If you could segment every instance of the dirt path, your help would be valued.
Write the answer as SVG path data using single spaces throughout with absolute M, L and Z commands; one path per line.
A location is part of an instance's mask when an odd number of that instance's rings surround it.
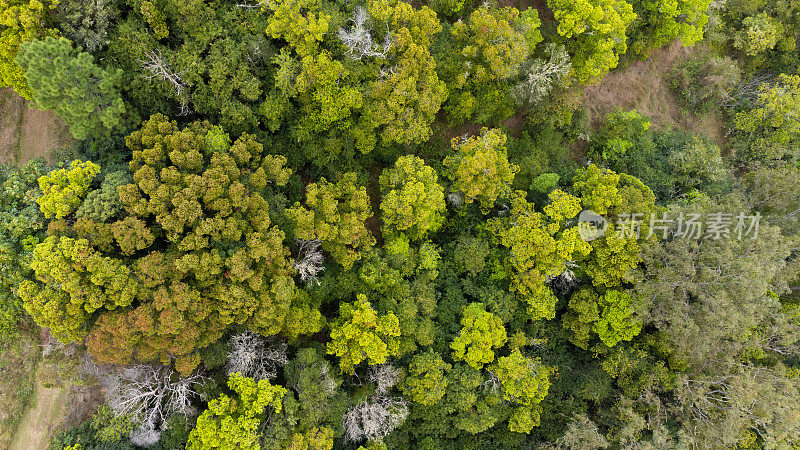
M 0 90 L 0 162 L 14 162 L 17 154 L 21 127 L 25 108 L 25 101 L 9 88 Z
M 44 387 L 41 380 L 37 378 L 36 391 L 32 406 L 24 415 L 9 448 L 11 450 L 43 450 L 48 448 L 54 433 L 66 417 L 69 392 L 69 387 L 48 388 Z
M 682 108 L 674 91 L 670 88 L 666 78 L 678 60 L 699 49 L 682 47 L 679 42 L 674 42 L 656 51 L 644 61 L 637 61 L 625 69 L 607 75 L 598 85 L 585 88 L 583 104 L 590 111 L 595 124 L 601 121 L 605 114 L 620 109 L 634 109 L 651 118 L 654 127 L 661 129 L 673 126 L 699 134 L 712 140 L 719 145 L 724 146 L 726 133 L 722 119 L 713 114 L 695 115 L 690 113 Z
M 49 158 L 55 149 L 73 144 L 73 140 L 62 120 L 51 111 L 41 111 L 32 108 L 29 102 L 20 97 L 9 88 L 0 90 L 0 162 L 22 163 L 38 157 Z

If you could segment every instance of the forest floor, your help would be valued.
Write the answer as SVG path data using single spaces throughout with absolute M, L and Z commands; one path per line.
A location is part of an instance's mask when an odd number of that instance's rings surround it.
M 39 345 L 38 329 L 23 329 L 18 339 L 0 347 L 0 448 L 8 448 L 16 431 L 20 429 L 21 419 L 27 409 L 33 404 L 35 387 L 35 373 L 38 363 L 41 359 L 41 349 Z
M 700 47 L 684 47 L 676 41 L 655 51 L 645 60 L 632 63 L 626 68 L 615 71 L 605 77 L 599 84 L 585 88 L 582 105 L 590 112 L 595 125 L 607 114 L 620 109 L 628 110 L 635 109 L 651 119 L 654 128 L 663 129 L 674 127 L 701 135 L 724 147 L 727 141 L 724 121 L 718 114 L 712 113 L 696 115 L 692 113 L 682 106 L 674 90 L 670 88 L 667 78 L 676 63 L 682 58 L 689 56 L 694 52 L 702 51 Z
M 52 111 L 42 111 L 31 108 L 30 103 L 17 95 L 10 89 L 1 89 L 0 94 L 0 162 L 21 163 L 40 157 L 51 158 L 52 150 L 71 145 L 73 140 L 69 133 L 68 129 L 58 117 Z
M 36 376 L 36 391 L 30 407 L 20 421 L 15 435 L 9 447 L 10 450 L 30 450 L 47 449 L 52 439 L 65 420 L 67 415 L 70 387 L 45 387 L 41 377 Z
M 4 442 L 0 442 L 0 448 L 14 450 L 46 449 L 54 437 L 62 430 L 74 427 L 83 422 L 93 413 L 102 401 L 102 389 L 96 382 L 95 373 L 85 371 L 81 363 L 84 359 L 84 351 L 71 347 L 65 347 L 52 340 L 48 331 L 37 327 L 33 351 L 38 359 L 27 367 L 26 386 L 27 396 L 24 403 L 20 400 L 14 419 L 15 429 L 9 428 L 9 434 Z M 5 380 L 0 385 L 7 389 Z

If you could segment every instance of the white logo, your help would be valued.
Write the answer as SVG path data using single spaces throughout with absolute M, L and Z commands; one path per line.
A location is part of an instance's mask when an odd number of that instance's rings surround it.
M 604 236 L 608 227 L 608 224 L 604 217 L 590 210 L 582 210 L 578 217 L 578 230 L 579 234 L 584 241 L 589 242 Z

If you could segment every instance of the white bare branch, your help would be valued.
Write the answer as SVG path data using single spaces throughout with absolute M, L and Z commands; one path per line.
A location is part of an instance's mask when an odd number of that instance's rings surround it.
M 195 413 L 191 403 L 192 398 L 198 395 L 194 387 L 205 379 L 202 375 L 197 374 L 181 379 L 174 370 L 167 366 L 136 365 L 119 370 L 105 376 L 100 382 L 106 387 L 106 402 L 117 416 L 127 416 L 137 428 L 132 434 L 131 438 L 144 443 L 150 441 L 160 435 L 161 427 L 172 414 L 181 414 L 187 417 Z
M 343 426 L 345 430 L 345 442 L 358 442 L 365 439 L 372 441 L 382 439 L 404 422 L 409 412 L 408 404 L 403 398 L 395 398 L 384 395 L 376 395 L 368 398 L 363 402 L 348 409 L 343 419 Z
M 386 58 L 387 55 L 392 45 L 392 37 L 387 24 L 387 29 L 386 36 L 382 44 L 378 44 L 373 41 L 370 28 L 369 30 L 367 23 L 370 19 L 368 14 L 362 6 L 358 6 L 354 9 L 353 18 L 348 20 L 353 21 L 353 26 L 348 30 L 342 27 L 338 31 L 338 36 L 346 48 L 346 55 L 352 59 L 359 60 L 365 57 L 371 57 Z
M 400 371 L 390 364 L 381 364 L 383 365 L 370 366 L 369 371 L 369 380 L 377 385 L 376 392 L 380 395 L 384 395 L 388 394 L 390 389 L 399 381 Z
M 149 80 L 158 79 L 166 82 L 171 86 L 181 103 L 178 115 L 183 116 L 191 114 L 191 110 L 186 99 L 183 94 L 187 86 L 182 80 L 182 72 L 178 73 L 174 72 L 164 60 L 160 50 L 155 51 L 149 51 L 144 54 L 147 59 L 139 61 L 143 69 L 150 73 L 144 77 Z
M 270 2 L 266 0 L 261 0 L 254 4 L 245 3 L 241 4 L 236 4 L 235 7 L 243 9 L 267 8 L 270 6 Z
M 252 378 L 258 381 L 264 379 L 271 379 L 276 376 L 278 366 L 284 366 L 288 361 L 287 351 L 289 346 L 283 342 L 272 344 L 260 335 L 249 330 L 232 337 L 230 341 L 230 350 L 228 354 L 227 371 L 228 375 L 235 373 L 240 373 L 245 377 Z
M 512 88 L 512 95 L 517 103 L 521 105 L 527 104 L 534 105 L 544 100 L 552 90 L 571 70 L 571 62 L 569 56 L 563 46 L 552 44 L 547 44 L 546 51 L 549 55 L 549 59 L 536 59 L 526 64 L 523 68 L 525 78 Z
M 320 248 L 321 242 L 317 239 L 311 240 L 298 240 L 300 247 L 298 253 L 298 258 L 294 263 L 294 268 L 297 270 L 302 282 L 307 285 L 315 283 L 319 285 L 318 274 L 324 271 L 323 262 L 324 264 L 324 257 Z

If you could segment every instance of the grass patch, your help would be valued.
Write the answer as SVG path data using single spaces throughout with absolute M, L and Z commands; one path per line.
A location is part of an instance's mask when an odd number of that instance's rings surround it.
M 35 377 L 37 364 L 41 357 L 39 329 L 31 325 L 26 325 L 20 332 L 19 339 L 0 349 L 0 448 L 7 448 L 25 412 L 30 406 L 35 394 L 36 381 Z

